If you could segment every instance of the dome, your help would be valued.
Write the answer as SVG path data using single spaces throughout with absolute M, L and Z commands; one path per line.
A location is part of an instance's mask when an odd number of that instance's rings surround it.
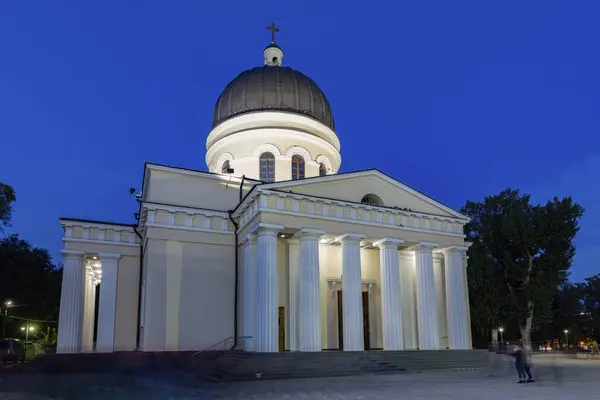
M 218 99 L 215 106 L 212 123 L 213 128 L 228 119 L 246 113 L 260 111 L 279 111 L 295 113 L 316 119 L 331 129 L 335 130 L 334 120 L 329 103 L 324 94 L 319 88 L 314 81 L 300 72 L 287 67 L 272 65 L 263 65 L 243 72 L 228 84 Z

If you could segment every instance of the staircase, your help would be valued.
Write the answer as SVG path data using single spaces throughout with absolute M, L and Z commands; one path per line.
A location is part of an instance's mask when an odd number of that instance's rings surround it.
M 387 374 L 433 370 L 477 369 L 484 367 L 488 364 L 490 355 L 488 351 L 465 350 L 443 350 L 439 351 L 381 351 L 349 352 L 327 351 L 315 353 L 288 352 L 284 353 L 247 353 L 239 351 L 231 351 L 225 352 L 218 357 L 198 365 L 197 372 L 201 378 L 211 381 L 253 380 L 313 377 L 326 377 L 371 374 Z

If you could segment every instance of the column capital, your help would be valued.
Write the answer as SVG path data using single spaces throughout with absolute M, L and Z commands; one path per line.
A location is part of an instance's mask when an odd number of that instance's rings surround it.
M 283 225 L 276 224 L 262 223 L 258 223 L 254 228 L 252 232 L 252 233 L 259 234 L 273 234 L 275 235 L 280 231 L 284 229 Z
M 251 233 L 249 234 L 248 234 L 242 239 L 241 244 L 243 246 L 252 245 L 256 243 L 256 234 Z
M 406 250 L 400 250 L 399 253 L 399 258 L 405 260 L 414 260 L 414 251 Z
M 355 233 L 346 233 L 336 238 L 335 241 L 344 243 L 347 242 L 356 242 L 358 243 L 366 238 L 366 235 Z
M 408 248 L 408 250 L 415 251 L 433 251 L 433 249 L 438 248 L 440 244 L 433 242 L 421 242 Z
M 316 229 L 307 228 L 303 228 L 293 236 L 298 236 L 299 238 L 310 237 L 319 238 L 325 234 L 325 231 Z
M 101 262 L 104 260 L 118 260 L 121 258 L 121 254 L 113 253 L 99 253 L 99 258 Z
M 61 250 L 61 254 L 66 258 L 82 258 L 84 255 L 85 257 L 85 252 L 77 250 L 72 250 L 64 249 L 66 250 Z
M 436 252 L 442 253 L 445 255 L 449 254 L 458 253 L 462 254 L 468 250 L 468 246 L 451 246 L 440 249 Z
M 434 262 L 441 262 L 444 256 L 443 253 L 438 251 L 434 251 L 433 254 L 433 258 Z
M 380 248 L 380 249 L 396 247 L 397 248 L 399 244 L 401 244 L 405 243 L 405 241 L 400 239 L 390 238 L 384 238 L 382 239 L 374 242 L 373 245 Z

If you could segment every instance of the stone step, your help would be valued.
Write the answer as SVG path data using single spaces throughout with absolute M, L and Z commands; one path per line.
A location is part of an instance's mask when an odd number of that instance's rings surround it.
M 232 355 L 226 354 L 217 359 L 206 363 L 198 369 L 198 375 L 209 380 L 284 379 L 298 377 L 333 376 L 398 373 L 445 369 L 474 369 L 483 367 L 487 365 L 489 356 L 487 351 L 445 351 L 409 351 L 387 352 L 382 351 L 360 352 L 283 353 L 248 353 Z

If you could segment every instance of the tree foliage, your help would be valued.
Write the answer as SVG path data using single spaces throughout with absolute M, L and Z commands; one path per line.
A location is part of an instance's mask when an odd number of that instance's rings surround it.
M 575 250 L 573 240 L 579 228 L 579 222 L 584 210 L 569 197 L 561 199 L 555 198 L 544 205 L 532 205 L 529 195 L 521 195 L 518 190 L 507 189 L 496 195 L 487 197 L 481 202 L 468 201 L 462 211 L 472 219 L 464 228 L 468 240 L 473 242 L 469 254 L 468 271 L 474 333 L 479 336 L 500 325 L 517 327 L 522 338 L 529 343 L 532 330 L 548 323 L 553 317 L 553 304 L 559 285 L 565 283 Z
M 3 303 L 7 300 L 11 300 L 15 306 L 9 308 L 9 315 L 32 319 L 56 321 L 58 317 L 62 272 L 52 264 L 50 255 L 47 250 L 34 247 L 28 242 L 15 235 L 11 235 L 0 239 L 0 270 L 2 278 L 0 282 L 0 299 Z M 9 318 L 7 332 L 11 336 L 17 336 L 22 323 Z M 36 328 L 41 329 L 42 325 Z
M 10 186 L 0 182 L 0 233 L 3 231 L 2 226 L 10 226 L 12 215 L 12 205 L 16 200 L 16 195 L 14 189 Z

